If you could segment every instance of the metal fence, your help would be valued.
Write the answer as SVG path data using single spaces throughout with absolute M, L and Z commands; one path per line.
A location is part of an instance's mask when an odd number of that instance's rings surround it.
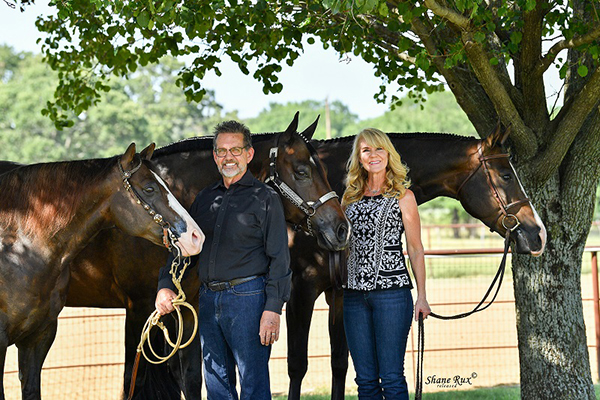
M 463 320 L 447 321 L 428 319 L 426 325 L 424 375 L 424 391 L 455 390 L 477 387 L 519 383 L 519 367 L 515 315 L 511 272 L 508 268 L 503 285 L 496 301 L 489 309 Z M 124 312 L 119 310 L 82 309 L 66 308 L 60 316 L 58 336 L 44 365 L 42 377 L 43 395 L 45 399 L 118 399 L 121 393 L 123 363 Z M 500 261 L 499 250 L 482 252 L 450 250 L 427 255 L 428 281 L 428 298 L 433 309 L 440 314 L 452 314 L 470 310 L 484 294 Z M 309 371 L 303 385 L 303 392 L 328 392 L 331 380 L 326 302 L 320 297 L 315 308 L 309 343 Z M 600 320 L 598 316 L 597 263 L 597 248 L 586 249 L 582 270 L 582 296 L 593 378 L 598 377 L 598 352 L 600 348 Z M 273 393 L 287 393 L 286 336 L 285 322 L 282 336 L 273 349 L 271 367 Z M 6 399 L 19 399 L 20 387 L 17 370 L 16 351 L 13 346 L 9 349 L 4 375 Z M 410 387 L 414 389 L 414 380 L 416 361 L 416 332 L 411 330 L 405 368 Z M 449 385 L 440 383 L 439 378 L 459 377 L 464 379 L 463 385 Z M 355 392 L 353 367 L 349 365 L 347 390 L 350 394 Z

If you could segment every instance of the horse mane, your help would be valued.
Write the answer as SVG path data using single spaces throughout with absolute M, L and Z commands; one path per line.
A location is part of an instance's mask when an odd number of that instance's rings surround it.
M 464 136 L 456 134 L 450 133 L 426 132 L 415 132 L 397 133 L 393 132 L 388 134 L 390 138 L 399 137 L 410 139 L 438 140 L 442 139 L 462 141 L 478 140 L 480 139 L 470 136 Z M 350 136 L 346 136 L 329 139 L 320 139 L 314 140 L 320 143 L 327 141 L 335 143 L 339 142 L 344 143 L 354 141 L 355 135 Z
M 48 237 L 54 235 L 71 221 L 85 194 L 94 188 L 106 176 L 117 161 L 117 156 L 106 159 L 97 159 L 78 161 L 70 161 L 27 165 L 5 173 L 0 178 L 0 228 L 20 228 L 26 235 Z
M 213 150 L 213 136 L 202 136 L 200 137 L 193 137 L 179 140 L 159 148 L 155 150 L 153 157 L 158 157 L 187 152 L 207 150 Z M 276 133 L 259 133 L 251 135 L 253 145 L 272 138 Z

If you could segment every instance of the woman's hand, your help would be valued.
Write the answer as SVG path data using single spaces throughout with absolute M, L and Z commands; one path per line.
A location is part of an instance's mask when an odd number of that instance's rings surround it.
M 431 312 L 430 306 L 429 305 L 426 299 L 418 297 L 416 302 L 414 308 L 415 321 L 418 321 L 418 317 L 421 312 L 423 315 L 423 319 L 426 319 L 427 317 Z

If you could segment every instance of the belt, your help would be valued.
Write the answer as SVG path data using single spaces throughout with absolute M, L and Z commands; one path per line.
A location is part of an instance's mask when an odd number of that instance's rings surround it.
M 242 278 L 238 278 L 227 281 L 213 281 L 206 284 L 209 289 L 213 291 L 222 291 L 230 288 L 237 285 L 250 281 L 259 277 L 260 275 L 251 276 Z

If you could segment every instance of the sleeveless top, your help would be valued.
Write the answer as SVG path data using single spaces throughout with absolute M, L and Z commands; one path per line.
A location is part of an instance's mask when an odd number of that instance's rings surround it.
M 402 249 L 401 237 L 404 231 L 400 206 L 397 198 L 390 198 L 379 195 L 372 197 L 364 196 L 360 201 L 352 203 L 346 208 L 346 214 L 352 225 L 352 234 L 349 247 L 349 255 L 347 263 L 348 277 L 346 288 L 365 291 L 369 290 L 399 288 L 404 287 L 413 288 L 412 283 L 406 267 L 406 264 Z

